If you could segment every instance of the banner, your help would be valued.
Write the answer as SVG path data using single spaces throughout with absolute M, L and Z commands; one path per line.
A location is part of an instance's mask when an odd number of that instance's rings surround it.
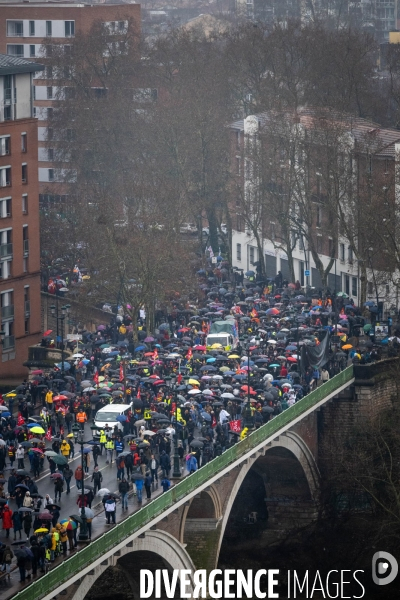
M 241 421 L 239 420 L 234 420 L 229 422 L 229 427 L 232 432 L 236 433 L 240 433 L 241 431 Z
M 50 426 L 47 430 L 45 437 L 46 440 L 50 441 L 52 438 L 52 430 Z
M 124 371 L 123 366 L 121 363 L 119 370 L 119 381 L 122 382 L 123 382 L 125 378 L 124 377 Z

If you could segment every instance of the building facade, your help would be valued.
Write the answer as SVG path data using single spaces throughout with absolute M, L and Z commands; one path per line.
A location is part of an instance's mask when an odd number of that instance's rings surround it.
M 398 160 L 400 145 L 400 131 L 382 128 L 364 119 L 344 119 L 342 123 L 333 122 L 330 132 L 320 124 L 321 114 L 317 119 L 312 110 L 302 109 L 295 115 L 273 115 L 265 113 L 251 116 L 231 124 L 231 170 L 234 176 L 230 205 L 232 228 L 232 265 L 243 272 L 260 271 L 260 260 L 265 278 L 273 279 L 279 271 L 288 283 L 299 281 L 303 289 L 309 293 L 323 292 L 328 288 L 331 293 L 345 292 L 356 304 L 370 300 L 379 306 L 381 316 L 397 313 L 400 307 L 398 287 L 397 232 L 399 187 L 398 176 Z M 342 151 L 329 153 L 329 143 L 336 147 L 343 145 Z M 328 270 L 325 286 L 320 273 Z M 275 125 L 282 117 L 287 126 Z M 309 139 L 308 147 L 303 141 Z M 330 185 L 334 191 L 325 189 Z
M 2 342 L 0 349 L 1 358 L 0 379 L 20 378 L 28 373 L 22 364 L 28 355 L 28 346 L 37 343 L 41 337 L 40 266 L 40 241 L 39 232 L 37 119 L 33 117 L 33 76 L 44 67 L 23 58 L 0 55 L 0 295 Z
M 134 22 L 136 40 L 139 40 L 140 26 L 140 4 L 98 4 L 19 2 L 1 5 L 0 18 L 0 51 L 7 55 L 46 62 L 45 52 L 49 53 L 54 45 L 63 46 L 65 53 L 71 48 L 72 41 L 78 32 L 88 33 L 94 22 L 98 21 L 107 24 L 108 31 L 122 32 L 129 22 Z M 47 65 L 44 70 L 38 72 L 34 79 L 34 112 L 39 122 L 38 132 L 39 150 L 39 187 L 40 199 L 43 203 L 66 199 L 63 181 L 73 178 L 73 174 L 68 174 L 68 164 L 61 168 L 56 162 L 56 147 L 52 149 L 48 142 L 53 138 L 52 115 L 62 98 L 57 85 L 57 74 Z

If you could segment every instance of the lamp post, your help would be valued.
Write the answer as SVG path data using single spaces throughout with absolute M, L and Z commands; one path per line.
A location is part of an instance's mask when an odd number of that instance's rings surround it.
M 61 324 L 61 359 L 62 367 L 61 372 L 64 377 L 64 325 L 66 316 L 69 314 L 70 306 L 69 304 L 65 305 L 60 308 L 62 313 L 60 317 L 58 314 L 58 301 L 57 304 L 50 306 L 52 316 L 56 318 L 57 326 L 57 339 L 59 335 L 59 321 Z
M 174 445 L 173 468 L 173 478 L 180 478 L 181 476 L 179 455 L 178 452 L 178 402 L 176 390 L 176 375 L 172 374 L 170 380 L 170 385 L 172 390 L 174 394 L 175 406 L 175 428 Z
M 84 502 L 85 501 L 84 484 L 84 476 L 83 478 L 84 470 L 83 455 L 84 435 L 84 431 L 80 429 L 79 425 L 75 424 L 72 428 L 74 436 L 75 442 L 80 445 L 81 449 L 81 460 L 82 476 L 81 499 L 81 512 L 80 514 L 82 522 L 80 526 L 79 541 L 84 542 L 88 542 L 88 537 L 87 520 Z

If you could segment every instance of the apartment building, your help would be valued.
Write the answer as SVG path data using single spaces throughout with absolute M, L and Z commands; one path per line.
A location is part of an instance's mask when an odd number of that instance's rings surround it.
M 322 113 L 304 108 L 294 114 L 276 115 L 271 112 L 253 115 L 231 124 L 231 169 L 235 183 L 232 187 L 230 207 L 232 223 L 232 265 L 245 272 L 259 269 L 259 262 L 263 261 L 263 272 L 267 278 L 274 278 L 279 270 L 288 282 L 299 281 L 302 287 L 317 292 L 324 289 L 320 271 L 329 269 L 326 284 L 332 293 L 344 292 L 358 304 L 362 296 L 379 304 L 382 312 L 399 311 L 398 274 L 397 253 L 397 198 L 399 193 L 398 164 L 400 153 L 400 131 L 392 129 L 386 129 L 365 119 L 340 116 L 332 122 L 331 134 Z M 329 152 L 329 139 L 336 150 Z M 346 231 L 343 218 L 351 224 Z M 345 235 L 352 232 L 351 239 Z
M 51 52 L 53 45 L 62 45 L 67 52 L 76 33 L 89 31 L 95 21 L 100 21 L 107 24 L 108 31 L 117 33 L 125 30 L 129 22 L 134 22 L 136 39 L 139 40 L 140 24 L 140 4 L 93 4 L 54 2 L 18 2 L 1 5 L 0 16 L 0 51 L 11 56 L 40 61 L 41 57 L 46 65 L 46 58 L 43 54 L 43 44 L 46 44 L 47 52 Z M 48 65 L 44 70 L 37 73 L 34 78 L 34 113 L 38 119 L 39 165 L 38 175 L 40 199 L 43 203 L 66 199 L 63 181 L 70 175 L 73 180 L 73 174 L 68 173 L 68 164 L 61 168 L 53 162 L 57 148 L 51 148 L 47 142 L 53 138 L 52 116 L 58 102 L 62 101 L 57 93 L 57 76 Z
M 20 378 L 27 375 L 27 369 L 21 365 L 28 358 L 28 347 L 38 342 L 41 337 L 39 206 L 38 201 L 38 170 L 37 119 L 33 117 L 33 76 L 41 70 L 44 66 L 22 58 L 0 54 L 0 312 L 1 316 L 0 379 Z

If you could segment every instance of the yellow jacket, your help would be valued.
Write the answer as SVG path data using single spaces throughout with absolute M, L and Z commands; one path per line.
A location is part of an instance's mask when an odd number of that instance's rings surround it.
M 248 428 L 246 426 L 241 433 L 240 436 L 240 440 L 244 440 L 247 436 L 248 432 Z
M 60 447 L 61 452 L 63 456 L 68 457 L 70 453 L 70 445 L 67 443 L 69 442 L 63 441 Z

